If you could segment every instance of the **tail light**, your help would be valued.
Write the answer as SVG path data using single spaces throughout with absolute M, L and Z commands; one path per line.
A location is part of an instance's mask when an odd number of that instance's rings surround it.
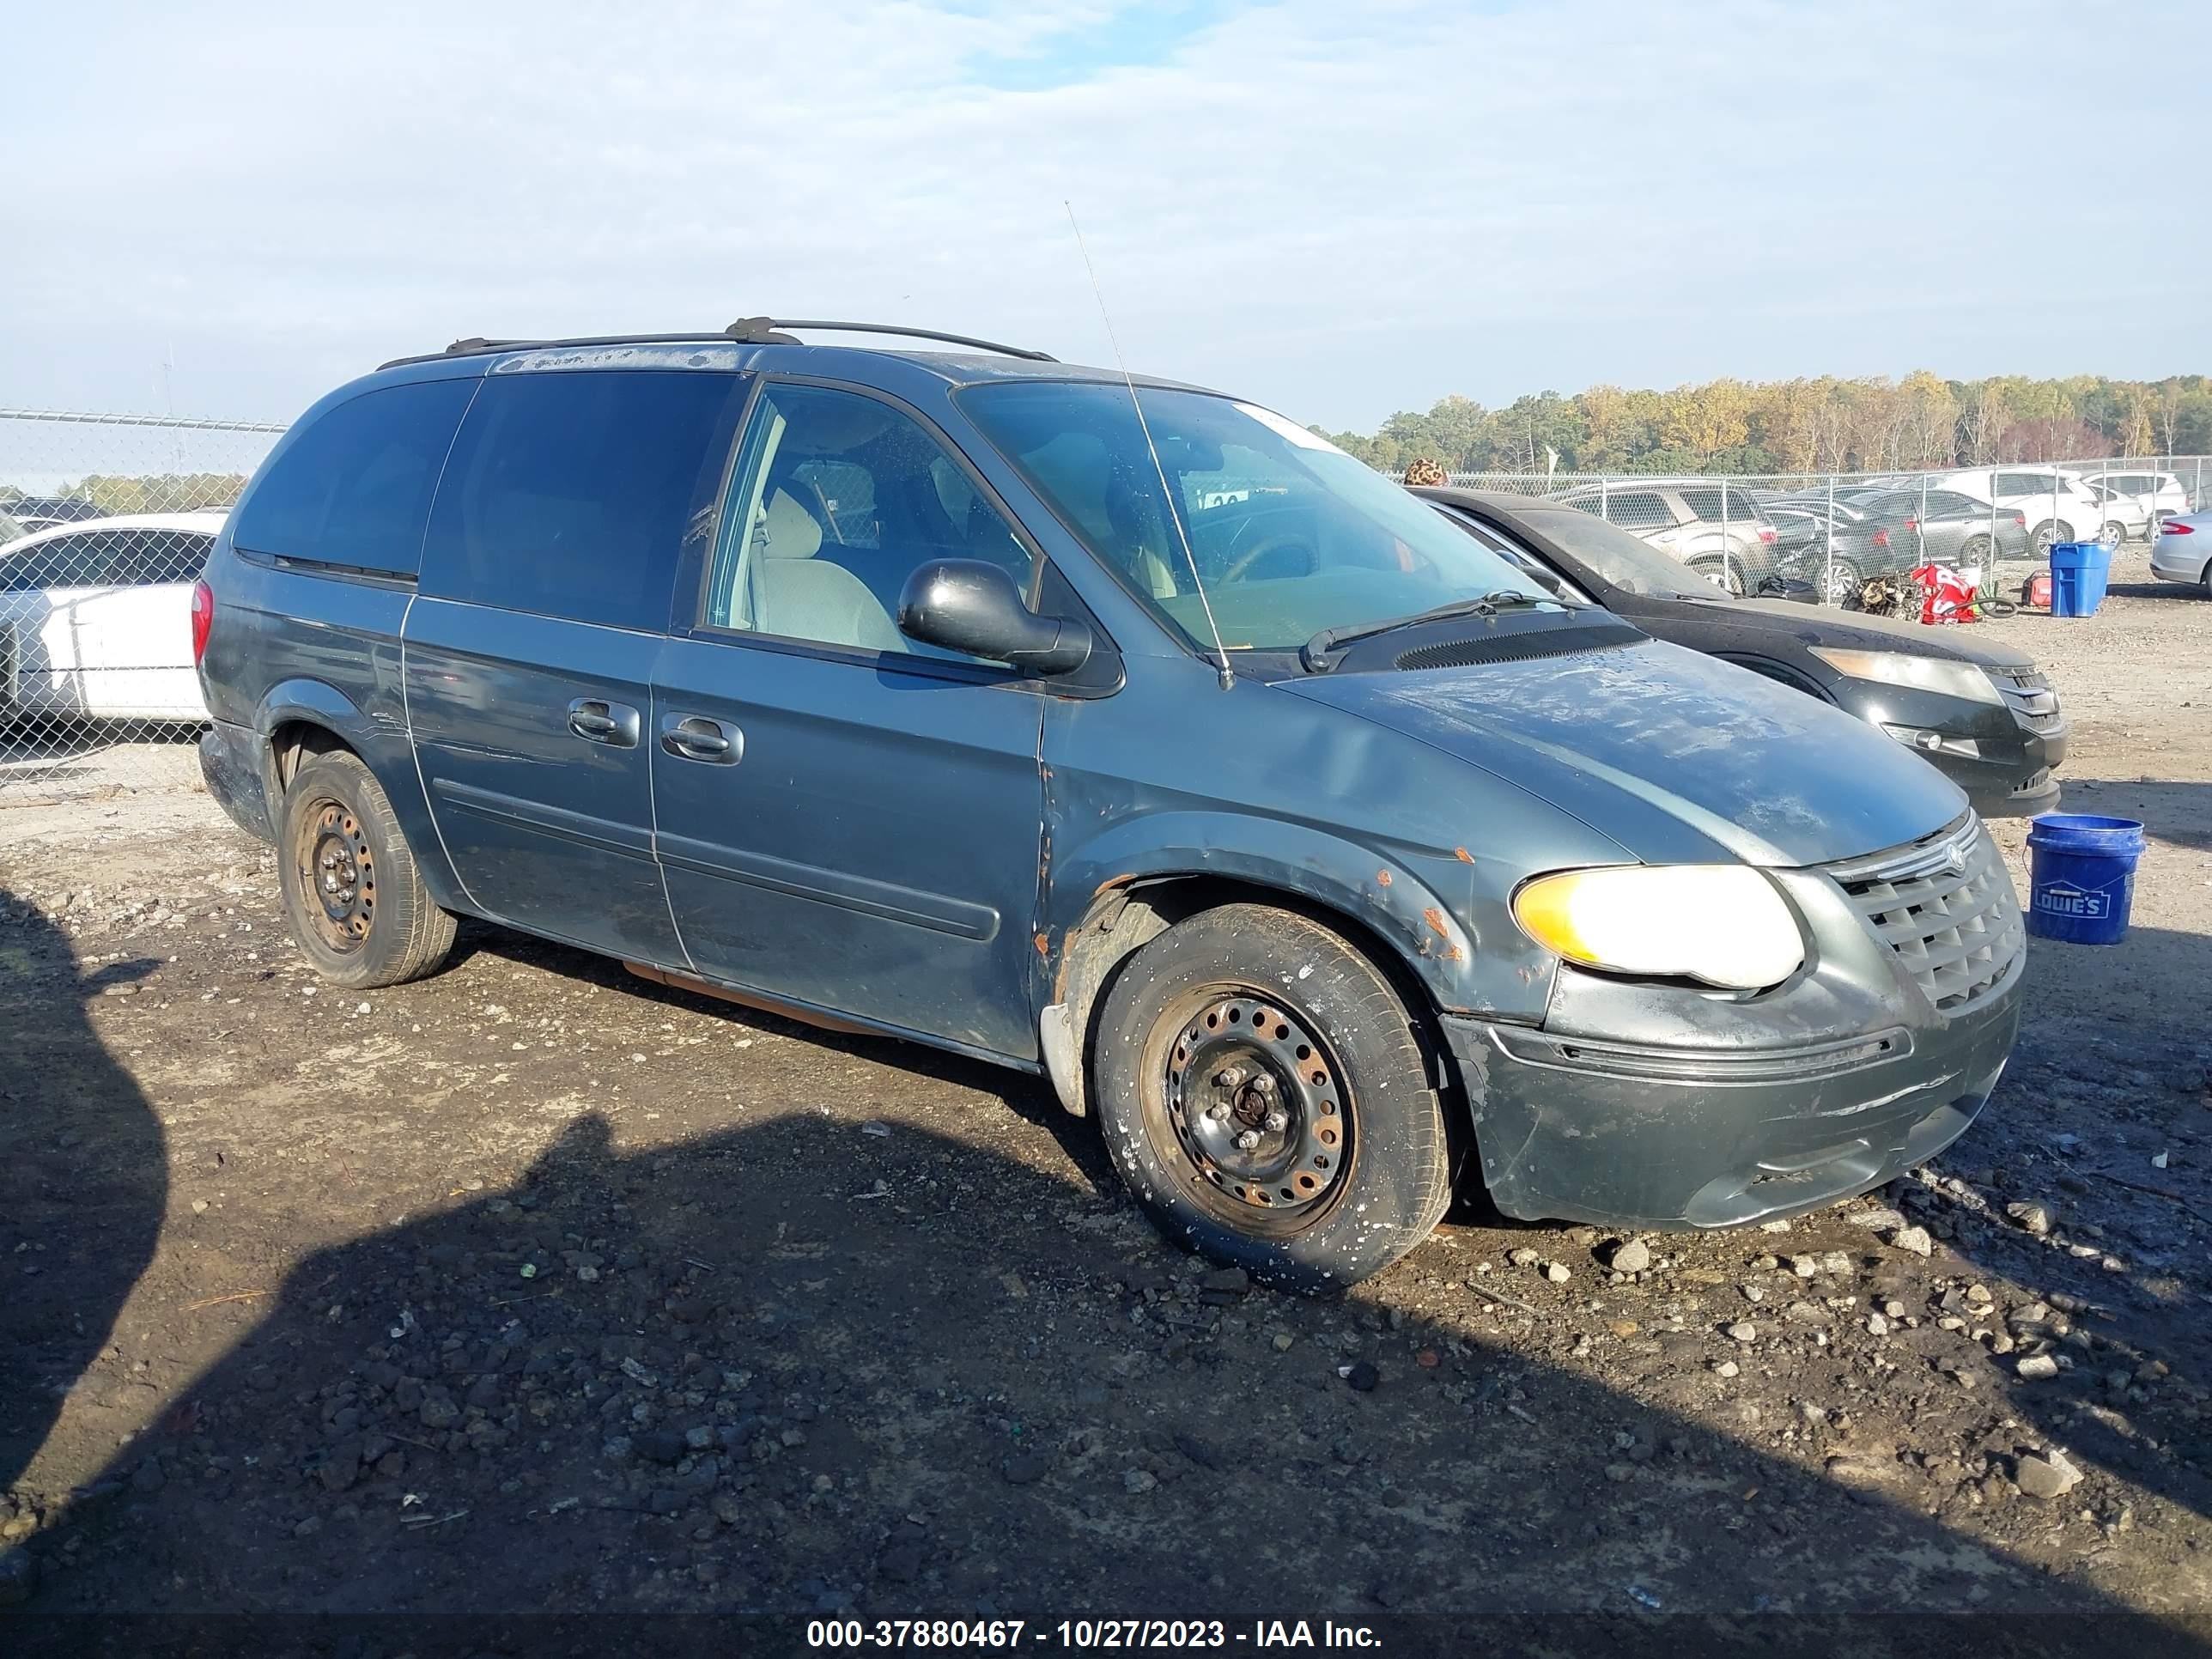
M 191 608 L 191 642 L 194 662 L 197 666 L 204 659 L 210 635 L 214 611 L 214 599 L 211 589 L 204 579 L 195 583 L 192 592 Z
M 1889 545 L 1889 535 L 1887 528 L 1878 528 L 1873 532 L 1872 540 L 1875 546 L 1886 548 Z
M 2166 535 L 2185 536 L 2195 533 L 2194 526 L 2175 520 L 2165 520 L 2160 526 L 2161 533 Z
M 1777 532 L 1772 526 L 1762 526 L 1759 532 L 1759 538 L 1764 544 L 1773 544 L 1777 538 Z
M 1917 519 L 1908 516 L 1902 523 L 1901 528 L 1907 532 L 1917 532 L 1918 527 Z M 1886 540 L 1882 544 L 1887 544 Z
M 2016 528 L 2025 529 L 2026 520 L 2024 513 L 2016 512 L 2013 516 L 2013 523 Z

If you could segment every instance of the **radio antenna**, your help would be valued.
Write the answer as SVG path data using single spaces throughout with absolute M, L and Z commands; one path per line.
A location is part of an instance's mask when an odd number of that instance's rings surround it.
M 1162 491 L 1163 507 L 1185 555 L 1215 648 L 1215 664 L 1222 690 L 1230 690 L 1235 681 L 1232 668 L 1170 486 L 1135 386 L 1122 355 L 1084 238 L 1070 203 L 1064 199 L 1063 207 L 1066 210 L 1119 370 L 1121 374 Z

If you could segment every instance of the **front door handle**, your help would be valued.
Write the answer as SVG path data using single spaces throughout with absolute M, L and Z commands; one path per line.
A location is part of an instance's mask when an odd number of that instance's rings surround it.
M 660 742 L 665 751 L 674 757 L 713 764 L 735 764 L 743 757 L 744 735 L 738 727 L 702 716 L 671 714 L 662 716 Z
M 583 698 L 573 701 L 568 707 L 568 729 L 574 735 L 587 741 L 623 748 L 635 748 L 639 741 L 640 717 L 636 708 L 601 699 Z

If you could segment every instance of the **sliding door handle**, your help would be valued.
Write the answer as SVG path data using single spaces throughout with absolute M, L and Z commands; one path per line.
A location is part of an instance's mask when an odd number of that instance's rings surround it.
M 585 740 L 620 748 L 635 748 L 639 741 L 640 717 L 636 708 L 602 699 L 574 700 L 567 708 L 567 725 L 572 734 Z
M 677 757 L 714 764 L 735 764 L 742 758 L 744 748 L 743 732 L 736 726 L 703 716 L 671 714 L 662 716 L 660 741 L 663 750 Z

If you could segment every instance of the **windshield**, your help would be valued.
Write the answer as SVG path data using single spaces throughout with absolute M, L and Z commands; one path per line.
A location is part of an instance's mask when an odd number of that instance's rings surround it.
M 1127 389 L 1121 385 L 1035 380 L 975 386 L 960 395 L 963 410 L 1068 527 L 1131 591 L 1201 653 L 1214 646 L 1191 567 L 1194 558 L 1224 644 L 1231 650 L 1295 650 L 1322 629 L 1351 628 L 1504 591 L 1557 604 L 1528 574 L 1447 524 L 1426 505 L 1332 445 L 1271 411 L 1209 393 L 1140 387 L 1143 411 L 1160 464 L 1156 471 Z M 1159 473 L 1165 472 L 1182 535 L 1164 512 Z
M 1628 593 L 1644 597 L 1724 599 L 1723 590 L 1635 535 L 1585 513 L 1555 509 L 1528 512 L 1528 525 L 1585 565 L 1602 580 Z

